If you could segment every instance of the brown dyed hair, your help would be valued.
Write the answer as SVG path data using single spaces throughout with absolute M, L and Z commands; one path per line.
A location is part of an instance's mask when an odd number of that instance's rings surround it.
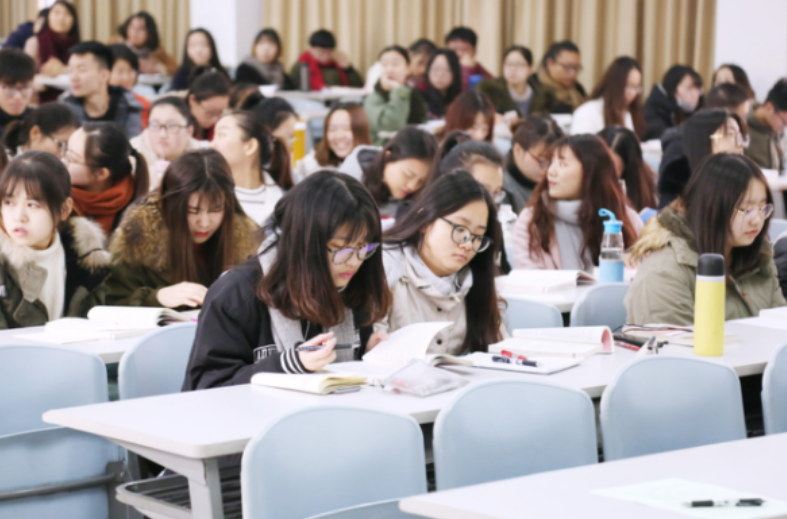
M 334 106 L 327 115 L 324 121 L 323 138 L 315 147 L 315 158 L 320 166 L 339 166 L 343 160 L 336 156 L 329 146 L 327 137 L 330 120 L 333 114 L 339 110 L 343 110 L 347 111 L 350 117 L 354 147 L 361 145 L 370 145 L 371 141 L 368 118 L 362 106 L 356 103 L 341 103 Z
M 231 169 L 221 154 L 214 149 L 200 149 L 186 152 L 169 165 L 162 179 L 157 203 L 169 233 L 169 240 L 167 256 L 173 284 L 185 281 L 200 283 L 208 286 L 220 276 L 222 272 L 234 266 L 234 255 L 233 226 L 235 217 L 245 215 L 235 195 Z M 198 193 L 201 199 L 206 196 L 213 205 L 223 205 L 224 216 L 220 227 L 201 248 L 206 269 L 201 273 L 188 225 L 189 198 L 194 193 Z
M 377 252 L 364 261 L 345 289 L 340 292 L 334 284 L 329 265 L 328 244 L 338 230 L 346 228 L 351 242 L 361 238 L 368 243 L 380 243 L 382 238 L 379 212 L 372 197 L 359 181 L 348 175 L 326 170 L 321 170 L 309 176 L 289 192 L 276 206 L 271 227 L 276 237 L 266 250 L 276 247 L 276 255 L 269 271 L 264 273 L 258 288 L 258 297 L 269 306 L 278 310 L 289 319 L 305 319 L 328 328 L 343 322 L 346 308 L 364 312 L 365 322 L 355 324 L 366 325 L 376 322 L 385 317 L 391 304 L 391 294 L 386 281 L 381 251 Z
M 593 260 L 594 264 L 598 261 L 603 233 L 603 221 L 598 212 L 602 207 L 612 211 L 623 224 L 622 230 L 625 247 L 631 247 L 637 239 L 633 226 L 628 217 L 626 198 L 619 184 L 608 146 L 596 135 L 582 134 L 563 138 L 555 144 L 555 155 L 562 154 L 567 147 L 582 165 L 581 202 L 578 212 L 578 221 L 582 231 L 583 237 L 580 255 L 583 261 L 587 252 Z M 551 240 L 554 233 L 554 218 L 549 209 L 549 205 L 553 201 L 548 192 L 548 175 L 537 186 L 532 197 L 533 217 L 529 225 L 530 240 L 529 247 L 530 254 L 536 257 L 543 257 L 544 252 L 549 250 Z
M 638 62 L 630 57 L 623 56 L 616 59 L 609 66 L 600 82 L 596 86 L 588 99 L 603 99 L 604 105 L 604 126 L 625 126 L 625 112 L 630 112 L 634 126 L 635 132 L 640 139 L 645 133 L 645 125 L 641 97 L 641 93 L 627 106 L 625 102 L 625 92 L 629 74 L 633 69 L 643 73 Z
M 461 93 L 449 106 L 446 113 L 445 125 L 441 132 L 441 136 L 449 134 L 452 130 L 460 130 L 464 131 L 470 129 L 474 124 L 476 116 L 479 112 L 483 113 L 489 130 L 485 140 L 491 143 L 493 139 L 495 111 L 493 104 L 487 95 L 478 91 L 472 90 Z

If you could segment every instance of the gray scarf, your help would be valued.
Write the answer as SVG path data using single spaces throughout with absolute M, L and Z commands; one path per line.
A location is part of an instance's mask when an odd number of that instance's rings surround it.
M 271 318 L 272 332 L 278 352 L 286 351 L 294 347 L 297 342 L 304 341 L 304 336 L 300 321 L 287 318 L 274 308 L 268 307 L 269 314 Z M 332 331 L 338 343 L 350 343 L 360 345 L 360 337 L 355 327 L 352 309 L 345 308 L 345 318 L 343 322 L 327 331 Z M 273 246 L 258 257 L 263 273 L 269 270 L 275 260 L 277 248 Z M 336 350 L 337 356 L 336 362 L 354 361 L 354 349 L 345 349 L 343 350 Z M 278 238 L 274 235 L 268 238 L 260 247 L 260 251 L 264 251 Z
M 266 64 L 261 63 L 256 57 L 250 55 L 243 60 L 243 64 L 247 65 L 255 69 L 269 84 L 279 86 L 279 88 L 283 88 L 284 84 L 284 73 L 282 65 L 278 62 Z
M 433 273 L 423 261 L 417 251 L 411 247 L 404 247 L 404 253 L 415 274 L 424 280 L 428 281 L 434 288 L 444 296 L 460 295 L 463 296 L 467 294 L 472 286 L 473 282 L 472 271 L 467 266 L 457 273 L 444 277 L 439 277 Z
M 549 205 L 550 212 L 555 217 L 554 226 L 556 236 L 562 262 L 562 270 L 584 270 L 593 274 L 593 263 L 589 253 L 585 254 L 584 263 L 580 255 L 583 238 L 582 230 L 578 223 L 577 215 L 581 201 L 552 200 Z

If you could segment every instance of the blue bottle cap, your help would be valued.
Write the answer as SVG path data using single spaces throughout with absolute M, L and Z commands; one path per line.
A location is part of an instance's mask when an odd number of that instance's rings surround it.
M 611 219 L 604 222 L 604 232 L 610 234 L 616 234 L 622 232 L 622 228 L 623 222 L 616 219 L 615 213 L 603 208 L 599 210 L 599 215 L 602 217 L 608 217 Z

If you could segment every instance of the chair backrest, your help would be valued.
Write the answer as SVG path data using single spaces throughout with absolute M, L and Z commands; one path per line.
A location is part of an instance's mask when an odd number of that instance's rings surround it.
M 746 438 L 746 432 L 739 378 L 731 367 L 710 361 L 692 358 L 657 355 L 636 360 L 617 373 L 601 397 L 600 419 L 605 461 L 613 460 Z
M 170 325 L 154 331 L 146 335 L 122 356 L 119 366 L 119 393 L 121 399 L 126 399 L 177 393 L 181 391 L 190 354 L 196 331 L 196 323 Z
M 419 426 L 411 417 L 368 409 L 321 405 L 300 410 L 281 418 L 256 435 L 246 446 L 242 459 L 241 484 L 244 519 L 297 519 L 361 504 L 400 498 L 427 492 L 423 436 Z
M 108 400 L 108 388 L 106 367 L 99 356 L 60 347 L 31 345 L 0 346 L 0 436 L 45 428 L 55 427 L 42 421 L 42 414 L 49 410 L 103 402 Z
M 509 298 L 507 301 L 507 308 L 505 313 L 505 317 L 509 333 L 516 329 L 563 327 L 563 319 L 562 315 L 558 309 L 551 305 L 535 301 Z
M 593 287 L 579 297 L 572 309 L 570 319 L 570 326 L 574 327 L 591 326 L 607 326 L 613 331 L 625 324 L 627 316 L 624 300 L 630 285 L 626 283 L 605 283 Z
M 775 242 L 787 229 L 787 219 L 770 218 L 772 219 L 769 222 L 769 231 L 768 231 L 770 242 Z
M 787 432 L 787 343 L 775 350 L 772 358 L 766 366 L 763 376 L 761 393 L 765 430 L 766 434 L 774 434 Z
M 468 387 L 460 392 L 439 414 L 435 424 L 433 441 L 437 489 L 442 490 L 547 471 L 597 463 L 598 456 L 594 406 L 588 395 L 580 390 L 548 383 L 522 380 L 497 380 Z
M 307 519 L 422 519 L 423 517 L 404 512 L 399 509 L 399 499 L 377 503 L 361 505 L 330 512 L 313 516 Z

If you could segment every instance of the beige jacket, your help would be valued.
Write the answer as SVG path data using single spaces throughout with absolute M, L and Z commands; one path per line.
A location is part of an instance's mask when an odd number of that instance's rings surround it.
M 677 325 L 692 325 L 694 320 L 694 306 L 698 256 L 693 235 L 683 215 L 671 208 L 666 208 L 656 217 L 650 219 L 632 252 L 632 260 L 641 264 L 625 299 L 628 324 L 646 324 L 661 323 Z M 770 242 L 766 238 L 763 242 L 759 264 L 754 268 L 728 280 L 725 295 L 726 320 L 758 316 L 759 310 L 786 305 L 780 288 Z
M 149 190 L 153 191 L 157 190 L 161 182 L 164 173 L 169 162 L 165 161 L 160 161 L 150 142 L 150 130 L 147 129 L 139 135 L 131 139 L 130 143 L 145 159 L 148 168 L 150 181 Z M 210 147 L 208 141 L 199 141 L 193 138 L 190 138 L 186 151 Z

